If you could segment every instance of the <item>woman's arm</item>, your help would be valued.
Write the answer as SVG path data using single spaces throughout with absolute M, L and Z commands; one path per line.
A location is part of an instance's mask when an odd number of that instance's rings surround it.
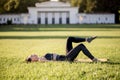
M 40 57 L 38 61 L 41 62 L 47 62 L 51 60 L 48 60 L 44 57 Z

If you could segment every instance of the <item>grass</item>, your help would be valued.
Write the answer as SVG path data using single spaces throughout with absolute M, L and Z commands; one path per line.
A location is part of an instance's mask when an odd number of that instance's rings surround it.
M 0 26 L 0 80 L 120 80 L 120 45 L 120 25 L 118 24 L 112 24 L 90 25 L 84 24 L 86 25 L 9 25 L 11 26 L 4 25 Z M 55 62 L 38 63 L 40 62 L 33 63 L 28 64 L 24 62 L 25 59 L 28 55 L 32 54 L 36 54 L 40 56 L 44 55 L 45 53 L 50 52 L 61 54 L 65 54 L 66 37 L 71 36 L 86 37 L 94 35 L 98 36 L 98 38 L 91 43 L 84 43 L 94 56 L 95 56 L 99 58 L 105 58 L 109 59 L 109 62 L 105 63 L 83 63 Z M 88 58 L 81 53 L 80 51 L 80 55 L 76 58 Z M 73 45 L 76 46 L 75 42 Z

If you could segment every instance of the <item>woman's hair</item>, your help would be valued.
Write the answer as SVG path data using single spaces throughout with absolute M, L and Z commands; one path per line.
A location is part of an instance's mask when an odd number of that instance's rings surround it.
M 31 58 L 27 58 L 26 61 L 27 62 L 31 62 L 32 61 Z
M 28 57 L 27 56 L 26 62 L 35 62 L 39 60 L 39 57 L 36 55 L 34 54 L 32 55 Z

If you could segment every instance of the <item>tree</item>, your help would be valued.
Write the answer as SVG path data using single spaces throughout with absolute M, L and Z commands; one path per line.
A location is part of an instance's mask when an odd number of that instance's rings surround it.
M 10 0 L 4 5 L 4 9 L 7 11 L 13 10 L 17 8 L 19 5 L 19 0 Z
M 90 13 L 95 11 L 92 10 L 96 7 L 96 0 L 87 0 L 86 3 L 86 10 L 84 12 Z
M 95 12 L 93 11 L 96 6 L 96 0 L 81 0 L 79 3 L 79 12 L 83 12 L 88 13 Z
M 96 5 L 96 9 L 95 7 L 94 12 L 113 12 L 114 10 L 118 10 L 120 7 L 120 1 L 118 0 L 97 0 Z
M 107 13 L 114 13 L 115 15 L 115 21 L 116 23 L 120 23 L 119 16 L 120 18 L 120 12 L 119 14 L 120 6 L 120 1 L 118 0 L 97 0 L 96 9 L 95 7 L 94 12 L 98 12 Z
M 0 3 L 0 13 L 3 13 L 1 14 L 6 13 L 26 13 L 27 11 L 27 7 L 31 6 L 35 6 L 35 3 L 39 2 L 50 1 L 48 0 L 1 0 Z
M 4 5 L 7 1 L 8 0 L 0 0 L 0 14 L 5 12 L 5 11 L 3 7 Z

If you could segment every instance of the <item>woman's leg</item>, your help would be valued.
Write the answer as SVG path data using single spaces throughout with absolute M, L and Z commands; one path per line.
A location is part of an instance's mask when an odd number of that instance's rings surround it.
M 69 52 L 72 48 L 73 50 L 72 42 L 78 43 L 81 42 L 85 42 L 86 41 L 85 38 L 72 37 L 68 37 L 66 45 L 66 54 L 67 56 Z
M 68 61 L 73 61 L 78 55 L 81 50 L 86 56 L 92 60 L 94 59 L 94 57 L 89 51 L 83 44 L 79 44 L 79 45 L 69 51 L 67 56 L 66 57 Z

